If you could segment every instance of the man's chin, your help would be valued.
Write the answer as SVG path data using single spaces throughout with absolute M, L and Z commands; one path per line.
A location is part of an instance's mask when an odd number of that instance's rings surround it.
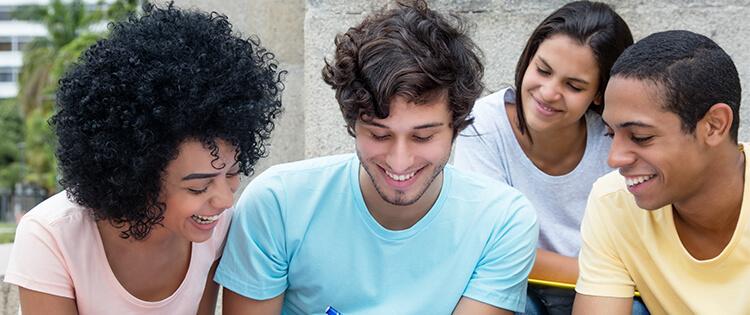
M 405 196 L 395 196 L 391 195 L 389 196 L 382 193 L 381 192 L 380 196 L 385 202 L 391 205 L 396 206 L 409 206 L 415 204 L 419 199 L 419 197 L 406 198 Z
M 669 204 L 664 202 L 647 200 L 642 200 L 636 197 L 635 201 L 639 208 L 649 211 L 651 211 L 660 209 Z

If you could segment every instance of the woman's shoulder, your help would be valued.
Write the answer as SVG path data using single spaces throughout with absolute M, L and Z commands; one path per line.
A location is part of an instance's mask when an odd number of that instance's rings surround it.
M 512 88 L 504 88 L 480 98 L 476 101 L 472 112 L 474 114 L 491 112 L 498 113 L 500 112 L 505 113 L 505 104 L 508 102 L 515 103 L 515 94 Z
M 507 129 L 505 125 L 509 126 L 507 116 L 506 105 L 509 93 L 514 94 L 511 88 L 506 88 L 480 98 L 476 101 L 472 110 L 471 116 L 473 119 L 473 130 L 471 126 L 466 129 L 473 131 L 475 130 L 483 134 L 492 132 L 496 132 L 499 130 Z M 510 96 L 514 99 L 513 95 Z
M 23 215 L 19 224 L 21 227 L 23 222 L 33 221 L 40 225 L 52 228 L 79 229 L 81 224 L 87 224 L 93 221 L 90 211 L 84 207 L 78 204 L 69 197 L 66 191 L 61 191 L 40 203 Z

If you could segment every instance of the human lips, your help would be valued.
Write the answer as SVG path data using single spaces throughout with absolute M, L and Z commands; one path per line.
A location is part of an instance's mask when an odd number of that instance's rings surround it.
M 625 176 L 626 184 L 629 187 L 633 187 L 641 184 L 652 179 L 657 176 L 654 174 L 649 174 L 651 175 L 633 176 Z
M 409 187 L 417 181 L 423 169 L 427 167 L 426 165 L 415 170 L 406 172 L 394 172 L 385 168 L 380 167 L 384 175 L 385 182 L 390 186 L 396 189 L 405 189 Z
M 558 109 L 557 109 L 542 101 L 537 98 L 532 96 L 532 97 L 536 104 L 538 109 L 542 114 L 551 115 L 561 112 L 563 111 Z
M 223 212 L 223 211 L 219 213 L 218 214 L 206 216 L 194 214 L 191 217 L 192 220 L 199 224 L 204 225 L 208 225 L 213 223 L 220 218 Z
M 417 171 L 416 171 L 409 173 L 401 174 L 397 174 L 387 171 L 389 170 L 384 170 L 387 176 L 396 181 L 402 182 L 410 179 L 415 175 Z

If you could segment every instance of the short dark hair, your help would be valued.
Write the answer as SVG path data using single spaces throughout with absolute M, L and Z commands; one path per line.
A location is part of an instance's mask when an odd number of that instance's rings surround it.
M 590 47 L 596 60 L 599 70 L 599 84 L 597 95 L 603 97 L 605 89 L 609 79 L 609 73 L 618 56 L 629 46 L 633 44 L 633 37 L 626 22 L 609 6 L 603 3 L 586 1 L 575 1 L 567 4 L 555 11 L 542 21 L 533 32 L 526 44 L 517 64 L 515 72 L 515 89 L 520 93 L 526 70 L 542 42 L 555 34 L 562 34 L 567 36 L 583 45 Z M 521 97 L 516 97 L 516 112 L 519 122 L 519 130 L 523 135 L 528 129 L 523 111 L 523 105 Z M 588 106 L 600 114 L 604 107 L 603 102 L 601 106 Z
M 733 120 L 730 130 L 730 136 L 736 143 L 739 129 L 739 109 L 741 102 L 741 87 L 738 72 L 731 58 L 724 50 L 708 37 L 685 30 L 674 30 L 651 34 L 627 49 L 617 61 L 611 71 L 611 76 L 629 78 L 654 83 L 660 90 L 664 109 L 679 116 L 682 123 L 682 129 L 687 133 L 693 133 L 698 122 L 714 104 L 724 103 L 730 106 L 733 112 Z
M 354 136 L 354 125 L 358 119 L 386 118 L 389 114 L 389 104 L 394 96 L 401 96 L 410 102 L 421 104 L 447 93 L 448 105 L 451 112 L 454 135 L 471 123 L 469 116 L 474 103 L 484 89 L 482 78 L 484 69 L 479 57 L 479 49 L 465 33 L 464 26 L 460 19 L 454 16 L 457 25 L 453 25 L 443 16 L 429 9 L 424 1 L 419 0 L 411 3 L 399 3 L 397 8 L 369 15 L 359 26 L 350 28 L 346 33 L 337 35 L 335 42 L 336 49 L 334 59 L 330 62 L 326 60 L 322 73 L 324 81 L 334 89 L 350 135 Z
M 280 113 L 282 84 L 274 57 L 255 40 L 237 38 L 231 31 L 231 25 L 223 14 L 178 10 L 170 3 L 165 9 L 146 4 L 143 17 L 131 17 L 125 21 L 111 25 L 111 35 L 89 48 L 60 81 L 57 97 L 58 112 L 50 121 L 58 137 L 57 155 L 62 178 L 60 183 L 72 200 L 92 210 L 95 220 L 107 220 L 120 229 L 122 238 L 145 239 L 154 226 L 163 220 L 165 205 L 159 200 L 165 168 L 178 154 L 179 145 L 188 140 L 200 140 L 216 159 L 218 155 L 217 139 L 225 140 L 236 148 L 236 157 L 241 173 L 250 174 L 256 161 L 266 153 L 265 146 L 274 126 L 273 119 Z

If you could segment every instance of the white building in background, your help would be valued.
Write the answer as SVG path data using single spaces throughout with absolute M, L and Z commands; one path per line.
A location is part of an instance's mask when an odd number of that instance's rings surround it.
M 47 36 L 47 32 L 44 26 L 38 23 L 26 21 L 14 20 L 10 15 L 17 7 L 25 5 L 45 5 L 49 3 L 49 0 L 0 0 L 0 99 L 16 97 L 18 90 L 18 78 L 23 59 L 22 51 L 25 45 L 30 42 L 33 38 L 38 37 Z M 85 0 L 86 5 L 92 8 L 96 6 L 97 0 Z M 92 28 L 104 29 L 104 24 L 92 26 Z M 105 3 L 111 3 L 111 1 L 105 1 Z
M 8 98 L 15 97 L 18 92 L 18 77 L 22 61 L 22 51 L 25 45 L 30 42 L 33 38 L 47 35 L 46 29 L 40 24 L 24 21 L 15 20 L 11 18 L 11 14 L 18 6 L 36 4 L 47 4 L 48 0 L 0 0 L 0 98 Z

